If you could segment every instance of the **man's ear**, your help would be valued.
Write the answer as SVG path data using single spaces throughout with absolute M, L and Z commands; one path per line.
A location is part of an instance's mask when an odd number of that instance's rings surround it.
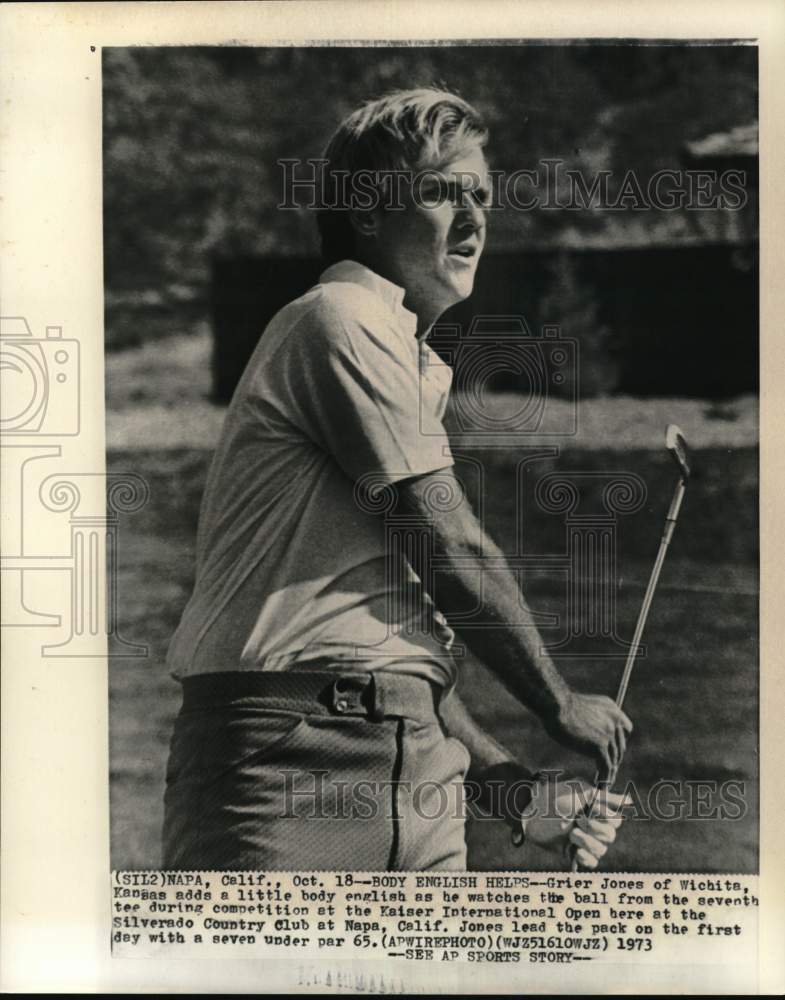
M 368 238 L 376 237 L 378 225 L 378 217 L 377 213 L 371 210 L 364 210 L 352 209 L 349 213 L 349 220 L 352 227 L 358 235 Z

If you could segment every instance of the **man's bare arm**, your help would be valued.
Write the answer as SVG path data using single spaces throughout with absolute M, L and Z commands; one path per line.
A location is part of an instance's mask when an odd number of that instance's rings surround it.
M 458 502 L 434 505 L 429 498 L 449 494 L 460 498 L 463 491 L 450 468 L 398 483 L 399 510 L 431 525 L 435 552 L 440 557 L 438 590 L 434 596 L 440 610 L 448 616 L 482 603 L 485 628 L 465 629 L 460 637 L 521 702 L 537 713 L 549 734 L 560 742 L 595 758 L 604 772 L 619 764 L 626 745 L 626 734 L 632 727 L 629 718 L 608 697 L 575 693 L 559 674 L 549 656 L 545 653 L 531 613 L 522 597 L 515 577 L 506 564 L 502 552 L 482 528 L 465 497 Z M 425 567 L 413 565 L 423 579 Z
M 537 777 L 520 764 L 515 755 L 498 742 L 473 719 L 454 688 L 440 703 L 439 713 L 450 735 L 460 740 L 469 751 L 471 762 L 465 781 L 467 806 L 480 806 L 482 812 L 504 819 L 516 833 L 521 830 L 521 816 L 530 804 Z
M 457 692 L 453 690 L 440 702 L 439 713 L 450 735 L 460 740 L 466 747 L 472 759 L 472 769 L 481 771 L 492 766 L 507 763 L 514 759 L 514 755 L 482 728 L 471 716 Z

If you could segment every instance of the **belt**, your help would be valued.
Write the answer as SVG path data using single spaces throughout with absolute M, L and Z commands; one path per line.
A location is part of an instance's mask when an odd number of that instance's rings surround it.
M 183 679 L 183 712 L 213 709 L 240 699 L 251 698 L 265 709 L 325 715 L 360 716 L 376 721 L 391 717 L 402 717 L 424 722 L 433 722 L 437 717 L 442 688 L 429 680 L 414 676 L 377 671 L 372 673 L 358 672 L 343 673 L 301 670 L 284 672 L 238 671 L 203 674 Z

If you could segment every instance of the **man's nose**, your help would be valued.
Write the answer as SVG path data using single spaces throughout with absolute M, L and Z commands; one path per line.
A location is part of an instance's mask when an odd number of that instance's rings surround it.
M 456 213 L 456 221 L 459 228 L 464 229 L 470 228 L 474 230 L 479 230 L 483 228 L 485 224 L 485 211 L 483 207 L 477 200 L 473 192 L 469 191 L 463 193 L 461 204 Z

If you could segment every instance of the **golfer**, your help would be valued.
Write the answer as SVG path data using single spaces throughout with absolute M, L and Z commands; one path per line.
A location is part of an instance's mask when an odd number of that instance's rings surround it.
M 493 626 L 468 631 L 461 638 L 558 742 L 591 756 L 606 774 L 620 762 L 631 723 L 609 698 L 571 690 L 545 653 L 513 574 L 463 496 L 442 422 L 451 379 L 427 344 L 428 331 L 446 309 L 470 295 L 486 236 L 488 170 L 484 154 L 487 132 L 477 112 L 459 97 L 435 89 L 396 92 L 360 107 L 341 124 L 326 150 L 325 197 L 318 217 L 326 268 L 316 286 L 281 310 L 266 328 L 234 395 L 210 470 L 199 518 L 196 585 L 171 644 L 168 663 L 184 690 L 167 767 L 163 862 L 166 869 L 271 870 L 417 870 L 466 868 L 465 820 L 469 807 L 494 813 L 513 827 L 514 835 L 561 854 L 572 846 L 581 865 L 593 869 L 617 834 L 619 796 L 599 795 L 593 816 L 585 817 L 571 787 L 530 774 L 522 747 L 504 748 L 474 722 L 454 690 L 460 662 L 449 615 L 482 605 Z M 409 545 L 392 544 L 391 519 L 409 527 Z M 426 539 L 439 563 L 437 587 L 422 556 Z

